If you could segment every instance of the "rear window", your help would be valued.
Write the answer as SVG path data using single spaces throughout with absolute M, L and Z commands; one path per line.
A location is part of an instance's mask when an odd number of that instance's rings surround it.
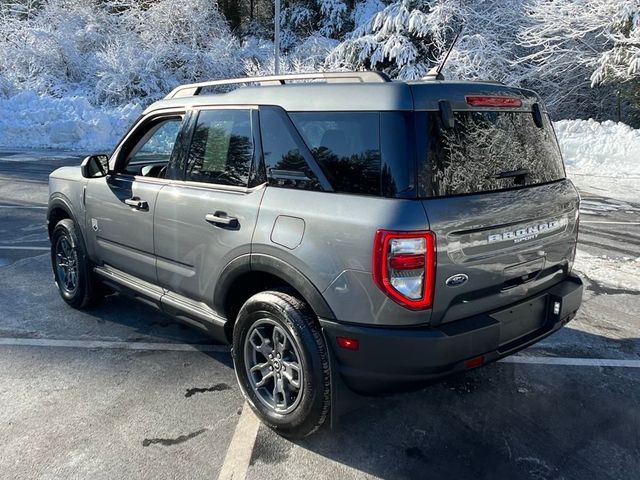
M 335 192 L 376 195 L 381 194 L 380 116 L 380 112 L 300 112 L 288 114 L 331 185 Z
M 418 133 L 423 132 L 424 143 L 419 150 L 418 189 L 420 197 L 427 197 L 466 194 L 516 188 L 555 181 L 566 177 L 559 148 L 547 116 L 543 115 L 543 128 L 536 127 L 532 113 L 516 112 L 463 111 L 455 113 L 455 127 L 451 129 L 443 128 L 438 112 L 421 112 L 416 115 Z

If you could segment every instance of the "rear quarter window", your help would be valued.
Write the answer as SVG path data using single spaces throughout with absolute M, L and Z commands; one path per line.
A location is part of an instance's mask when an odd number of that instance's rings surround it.
M 296 112 L 289 115 L 335 192 L 375 195 L 381 195 L 380 112 Z
M 455 128 L 443 128 L 438 112 L 417 112 L 417 133 L 421 146 L 418 158 L 418 189 L 420 197 L 429 197 L 477 193 L 523 187 L 552 182 L 566 177 L 559 148 L 551 125 L 547 116 L 543 114 L 543 128 L 536 127 L 531 112 L 455 111 Z M 502 174 L 526 169 L 526 176 L 498 178 Z

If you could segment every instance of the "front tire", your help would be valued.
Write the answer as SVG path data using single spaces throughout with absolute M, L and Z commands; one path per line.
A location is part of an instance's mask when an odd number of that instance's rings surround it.
M 70 219 L 63 219 L 55 227 L 51 236 L 51 258 L 54 278 L 60 294 L 64 301 L 72 307 L 80 309 L 85 308 L 98 302 L 102 297 L 100 286 L 93 276 L 83 243 L 79 235 L 76 224 Z
M 307 436 L 319 429 L 326 420 L 330 406 L 330 368 L 326 345 L 314 314 L 305 302 L 287 293 L 276 291 L 266 291 L 252 296 L 243 306 L 239 313 L 234 329 L 232 354 L 237 378 L 244 397 L 262 422 L 283 436 L 291 438 L 299 438 Z

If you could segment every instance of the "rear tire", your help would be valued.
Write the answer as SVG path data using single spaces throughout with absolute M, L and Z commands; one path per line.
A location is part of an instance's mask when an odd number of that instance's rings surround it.
M 281 435 L 290 438 L 300 438 L 310 435 L 322 426 L 328 416 L 331 400 L 329 359 L 326 345 L 314 314 L 306 303 L 290 294 L 278 291 L 266 291 L 252 296 L 241 308 L 234 328 L 232 354 L 237 378 L 245 399 L 262 422 Z
M 63 219 L 55 227 L 51 236 L 51 258 L 54 278 L 60 294 L 64 301 L 74 308 L 81 309 L 98 303 L 103 297 L 102 289 L 100 283 L 95 279 L 88 260 L 85 247 L 80 237 L 76 224 L 70 219 Z

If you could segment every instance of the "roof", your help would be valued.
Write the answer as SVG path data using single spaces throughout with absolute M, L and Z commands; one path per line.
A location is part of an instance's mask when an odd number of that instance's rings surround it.
M 449 100 L 454 109 L 468 109 L 465 95 L 494 95 L 517 96 L 523 100 L 522 110 L 530 111 L 532 103 L 541 101 L 533 91 L 507 86 L 498 82 L 452 81 L 427 79 L 416 81 L 392 81 L 384 74 L 377 72 L 337 72 L 333 73 L 301 74 L 264 77 L 251 77 L 198 83 L 177 87 L 164 99 L 154 103 L 146 109 L 145 114 L 160 109 L 188 108 L 219 105 L 277 105 L 288 111 L 392 111 L 437 110 L 439 100 Z M 209 90 L 221 87 L 232 90 L 217 94 Z

